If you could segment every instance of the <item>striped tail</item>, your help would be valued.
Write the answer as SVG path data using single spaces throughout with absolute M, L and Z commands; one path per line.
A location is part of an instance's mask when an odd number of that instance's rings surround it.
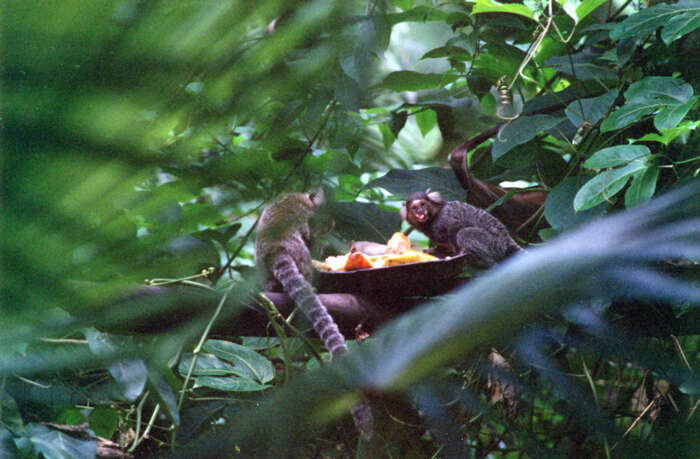
M 274 276 L 279 280 L 286 292 L 311 322 L 314 329 L 321 338 L 325 346 L 333 356 L 344 353 L 347 349 L 346 343 L 335 322 L 313 291 L 312 287 L 299 271 L 293 259 L 287 254 L 280 254 L 276 259 L 272 268 Z
M 299 271 L 292 257 L 283 253 L 276 258 L 272 268 L 273 274 L 281 283 L 285 291 L 311 322 L 314 329 L 321 338 L 325 346 L 333 357 L 342 355 L 348 351 L 344 336 L 340 332 L 337 325 L 325 306 L 319 300 L 309 283 Z M 365 398 L 350 409 L 357 429 L 365 440 L 371 439 L 374 431 L 373 418 L 370 406 Z

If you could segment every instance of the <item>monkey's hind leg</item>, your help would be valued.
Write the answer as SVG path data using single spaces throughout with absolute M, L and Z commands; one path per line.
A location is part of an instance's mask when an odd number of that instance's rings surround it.
M 500 253 L 496 253 L 493 248 L 493 236 L 487 232 L 479 228 L 473 227 L 469 227 L 460 229 L 456 236 L 456 244 L 459 249 L 461 254 L 466 255 L 469 265 L 476 268 L 485 269 L 492 267 L 501 258 Z

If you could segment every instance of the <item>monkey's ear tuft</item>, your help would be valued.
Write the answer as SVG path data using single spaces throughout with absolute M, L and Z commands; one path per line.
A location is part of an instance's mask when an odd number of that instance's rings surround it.
M 429 187 L 426 191 L 426 197 L 432 202 L 436 203 L 440 203 L 444 202 L 444 200 L 440 194 L 440 193 L 436 191 L 432 191 L 430 191 Z
M 406 203 L 403 203 L 400 210 L 400 215 L 402 219 L 402 220 L 407 221 L 407 214 Z
M 325 200 L 323 190 L 322 188 L 318 188 L 310 191 L 307 196 L 314 206 L 318 207 L 319 206 L 323 204 Z

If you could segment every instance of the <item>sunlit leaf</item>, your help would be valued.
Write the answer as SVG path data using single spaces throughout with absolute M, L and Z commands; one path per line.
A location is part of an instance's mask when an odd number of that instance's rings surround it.
M 562 231 L 575 227 L 587 221 L 600 217 L 605 213 L 606 207 L 604 203 L 584 211 L 575 212 L 573 203 L 575 195 L 587 179 L 585 176 L 567 177 L 553 189 L 549 193 L 545 202 L 544 215 L 549 223 L 555 230 Z
M 473 10 L 473 14 L 486 13 L 507 13 L 520 15 L 530 19 L 534 18 L 533 10 L 523 5 L 510 3 L 508 4 L 502 4 L 494 0 L 476 0 Z

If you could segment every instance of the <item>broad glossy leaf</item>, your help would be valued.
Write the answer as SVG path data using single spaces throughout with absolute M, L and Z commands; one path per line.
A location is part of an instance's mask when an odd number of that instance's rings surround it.
M 439 21 L 444 21 L 447 16 L 446 12 L 438 8 L 429 7 L 424 5 L 420 5 L 404 12 L 385 15 L 390 24 L 393 25 L 403 22 L 416 22 Z
M 692 0 L 679 1 L 676 5 L 680 14 L 671 18 L 664 26 L 661 33 L 661 38 L 667 45 L 676 40 L 684 36 L 700 27 L 700 2 Z
M 650 156 L 651 152 L 648 147 L 641 145 L 623 145 L 606 148 L 598 151 L 583 163 L 583 167 L 590 169 L 601 169 L 615 167 L 623 165 L 635 160 L 638 160 Z
M 585 121 L 594 125 L 603 118 L 615 101 L 619 93 L 618 89 L 613 89 L 599 96 L 591 98 L 587 98 L 573 101 L 567 107 L 565 111 L 566 115 L 573 125 L 578 127 Z
M 530 19 L 534 18 L 533 10 L 523 5 L 515 3 L 502 4 L 494 0 L 476 0 L 471 14 L 488 13 L 507 13 L 520 15 Z
M 663 3 L 641 10 L 622 21 L 611 33 L 611 39 L 616 40 L 631 37 L 644 37 L 662 26 L 661 38 L 667 45 L 700 27 L 699 1 L 695 0 L 685 0 L 671 5 Z
M 696 103 L 698 101 L 694 98 L 684 104 L 674 105 L 669 105 L 661 112 L 654 117 L 654 125 L 659 131 L 676 128 L 687 114 L 693 107 Z
M 412 170 L 398 169 L 392 169 L 383 176 L 372 181 L 367 184 L 367 188 L 376 187 L 380 187 L 385 189 L 395 195 L 406 198 L 415 192 L 424 191 L 429 188 L 433 191 L 438 191 L 447 200 L 465 200 L 465 192 L 457 180 L 453 172 L 449 169 L 434 167 L 421 169 Z
M 198 386 L 208 387 L 214 389 L 229 392 L 250 392 L 263 390 L 272 386 L 263 384 L 251 379 L 237 376 L 222 377 L 202 376 L 195 379 L 195 384 Z
M 549 192 L 545 203 L 544 214 L 551 227 L 558 231 L 564 231 L 601 216 L 605 213 L 606 207 L 604 203 L 584 211 L 575 212 L 573 203 L 575 195 L 588 178 L 583 176 L 567 177 Z
M 220 358 L 232 363 L 241 374 L 246 376 L 251 379 L 264 383 L 270 381 L 274 378 L 274 369 L 271 362 L 266 358 L 257 352 L 235 343 L 227 341 L 210 339 L 206 341 L 203 347 L 204 351 L 209 352 Z
M 647 201 L 653 197 L 655 190 L 660 169 L 658 165 L 652 165 L 644 170 L 634 175 L 632 182 L 625 194 L 625 206 L 628 208 Z
M 97 442 L 94 440 L 82 440 L 75 438 L 56 430 L 51 429 L 43 425 L 34 423 L 29 423 L 25 429 L 27 435 L 37 451 L 44 455 L 45 458 L 55 459 L 60 458 L 70 459 L 77 458 L 91 458 L 96 456 L 97 450 Z
M 147 379 L 147 369 L 143 360 L 136 357 L 127 357 L 116 360 L 108 366 L 109 374 L 114 378 L 121 393 L 129 401 L 134 401 L 140 396 L 144 389 Z M 91 350 L 95 355 L 103 357 L 113 355 L 119 352 L 121 347 L 128 344 L 128 340 L 120 339 L 106 333 L 99 332 L 93 328 L 85 329 L 85 335 Z
M 647 167 L 643 162 L 635 161 L 621 168 L 601 172 L 586 183 L 577 193 L 574 199 L 574 208 L 577 212 L 583 210 L 589 209 L 610 199 L 622 189 L 629 180 L 631 176 L 643 170 Z
M 246 367 L 242 366 L 238 368 L 233 364 L 222 360 L 212 354 L 204 353 L 200 353 L 192 371 L 192 375 L 199 376 L 221 376 L 233 374 L 249 376 L 250 374 Z M 178 366 L 178 372 L 182 377 L 186 377 L 190 369 L 193 357 L 190 353 L 182 358 Z
M 532 116 L 522 116 L 502 128 L 493 144 L 492 151 L 492 159 L 496 160 L 515 147 L 529 141 L 535 137 L 539 131 L 546 131 L 555 127 L 562 122 L 566 118 L 557 116 L 545 115 L 534 115 Z
M 574 76 L 580 80 L 615 80 L 617 77 L 616 73 L 599 61 L 597 55 L 588 54 L 586 51 L 573 54 L 570 61 L 569 56 L 556 56 L 546 60 L 544 65 L 560 71 L 568 75 Z M 571 61 L 573 61 L 573 67 L 572 69 Z
M 657 106 L 651 106 L 646 103 L 629 103 L 620 107 L 616 110 L 607 118 L 601 123 L 601 132 L 608 132 L 614 130 L 621 129 L 630 125 L 640 120 L 644 117 L 654 112 Z
M 649 8 L 643 9 L 636 13 L 628 17 L 620 23 L 612 30 L 610 35 L 613 40 L 618 40 L 623 38 L 634 37 L 642 38 L 668 22 L 676 13 L 676 7 L 663 3 Z
M 2 411 L 2 424 L 12 430 L 15 434 L 19 435 L 23 429 L 23 422 L 22 417 L 15 400 L 4 390 L 0 392 L 0 408 Z
M 168 380 L 170 379 L 173 385 L 177 383 L 169 368 L 163 368 L 160 372 L 154 368 L 148 368 L 148 382 L 151 393 L 159 403 L 162 409 L 170 419 L 172 423 L 176 426 L 180 424 L 180 417 L 177 405 L 177 401 L 173 387 Z
M 631 103 L 645 103 L 652 105 L 681 104 L 689 101 L 693 94 L 693 89 L 691 85 L 678 78 L 668 77 L 650 76 L 631 84 L 624 94 L 625 98 Z

